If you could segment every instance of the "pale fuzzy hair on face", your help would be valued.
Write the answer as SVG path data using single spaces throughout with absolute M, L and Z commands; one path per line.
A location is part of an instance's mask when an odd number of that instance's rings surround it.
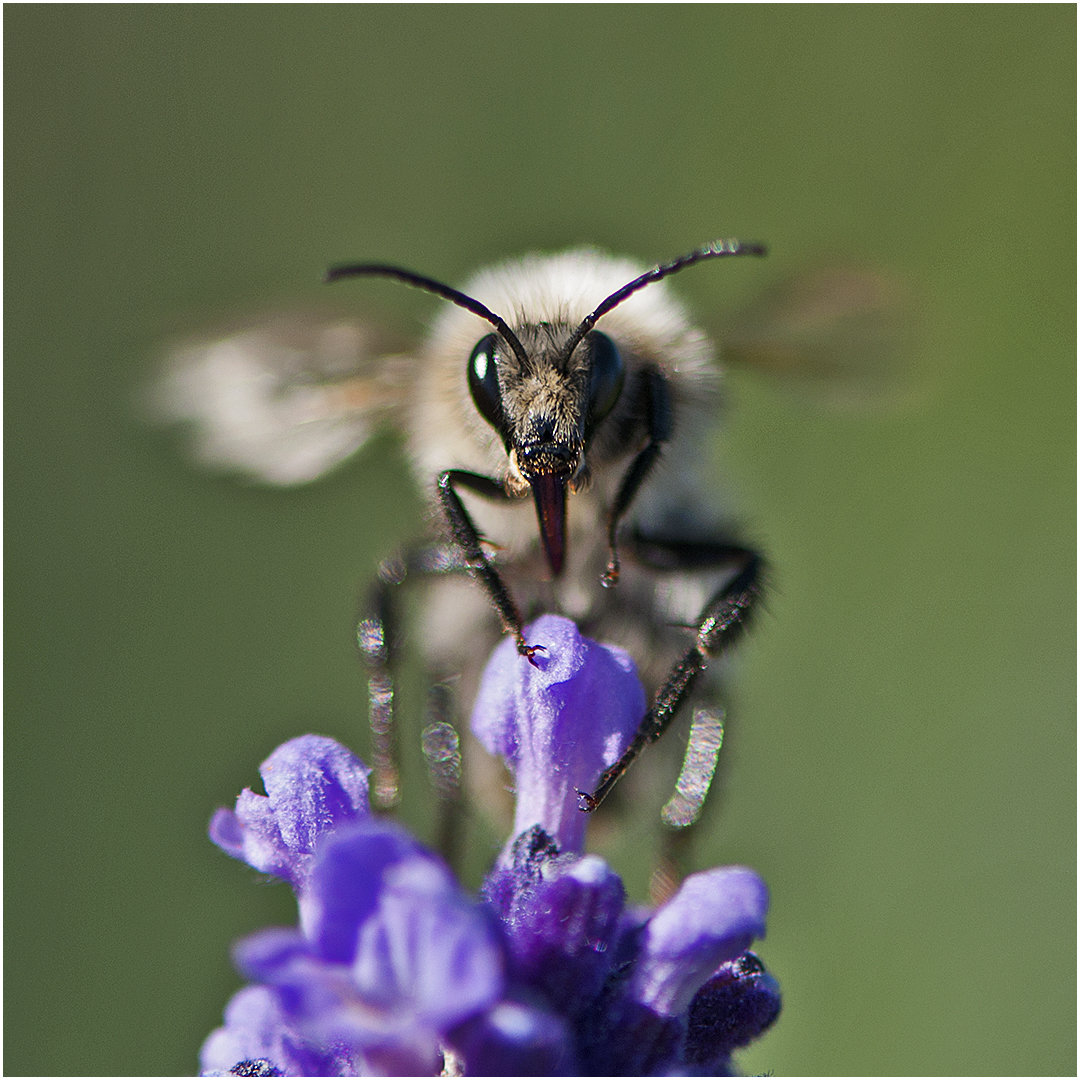
M 513 325 L 546 321 L 576 326 L 607 297 L 646 271 L 648 267 L 592 249 L 579 249 L 555 255 L 530 255 L 479 272 L 468 282 L 464 291 L 478 299 Z M 712 362 L 712 351 L 703 335 L 692 327 L 686 311 L 665 280 L 645 286 L 601 318 L 596 327 L 612 337 L 631 344 L 670 369 L 689 374 L 695 367 Z

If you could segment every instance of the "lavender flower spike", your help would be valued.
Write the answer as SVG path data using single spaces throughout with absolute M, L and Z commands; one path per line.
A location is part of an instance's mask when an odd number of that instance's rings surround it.
M 517 654 L 513 640 L 507 637 L 494 652 L 485 670 L 472 718 L 472 730 L 489 751 L 505 759 L 516 779 L 515 837 L 538 824 L 565 853 L 583 850 L 587 817 L 578 810 L 578 791 L 591 791 L 603 770 L 616 762 L 646 711 L 645 695 L 631 658 L 623 650 L 583 638 L 571 620 L 546 614 L 526 629 L 526 639 L 546 648 L 529 661 Z
M 768 891 L 751 869 L 719 867 L 689 876 L 666 904 L 654 911 L 628 907 L 622 880 L 600 856 L 582 854 L 585 823 L 575 796 L 618 758 L 644 712 L 644 693 L 625 653 L 584 639 L 567 619 L 545 617 L 528 629 L 529 640 L 546 647 L 537 667 L 517 655 L 511 640 L 497 650 L 485 672 L 473 728 L 515 771 L 518 800 L 513 834 L 476 900 L 464 892 L 445 863 L 399 826 L 367 811 L 367 767 L 334 741 L 310 735 L 280 746 L 262 767 L 267 796 L 244 791 L 234 811 L 218 811 L 211 835 L 228 853 L 292 882 L 301 914 L 297 928 L 263 930 L 239 943 L 233 953 L 238 969 L 254 983 L 235 995 L 219 1028 L 202 1047 L 203 1075 L 731 1075 L 733 1052 L 768 1029 L 780 1010 L 779 987 L 747 946 L 764 933 Z

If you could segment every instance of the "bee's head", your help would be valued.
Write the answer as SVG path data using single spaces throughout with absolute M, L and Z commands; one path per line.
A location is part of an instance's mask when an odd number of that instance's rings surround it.
M 478 340 L 467 360 L 466 379 L 477 410 L 499 435 L 508 455 L 507 489 L 517 495 L 533 494 L 544 551 L 553 574 L 559 575 L 565 558 L 566 497 L 569 490 L 577 490 L 587 479 L 587 449 L 597 430 L 618 402 L 625 383 L 625 367 L 614 340 L 595 328 L 596 321 L 641 288 L 697 262 L 715 257 L 765 253 L 763 246 L 720 240 L 642 274 L 611 294 L 577 326 L 548 323 L 526 324 L 513 330 L 504 319 L 473 298 L 439 282 L 398 267 L 378 263 L 335 267 L 325 275 L 328 282 L 351 276 L 389 276 L 442 297 L 488 321 L 497 331 Z
M 509 459 L 508 487 L 517 494 L 533 493 L 546 556 L 553 574 L 561 572 L 565 549 L 566 495 L 583 484 L 587 475 L 586 452 L 596 430 L 618 401 L 625 381 L 625 366 L 615 342 L 603 332 L 591 331 L 573 342 L 574 330 L 549 324 L 521 326 L 513 335 L 518 348 L 495 332 L 479 340 L 468 359 L 467 380 L 476 408 L 501 437 Z

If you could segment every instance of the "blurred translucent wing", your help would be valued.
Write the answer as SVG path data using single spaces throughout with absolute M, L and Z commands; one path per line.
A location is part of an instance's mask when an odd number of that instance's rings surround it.
M 415 362 L 408 356 L 380 356 L 373 344 L 374 335 L 358 323 L 278 314 L 233 331 L 181 343 L 169 351 L 161 371 L 145 396 L 148 415 L 155 422 L 186 427 L 191 453 L 201 464 L 273 485 L 287 486 L 305 483 L 322 476 L 360 449 L 377 429 L 395 421 L 403 403 Z
M 920 388 L 914 368 L 916 357 L 916 312 L 910 289 L 887 271 L 836 264 L 811 268 L 782 281 L 729 320 L 721 336 L 723 361 L 732 367 L 747 368 L 778 377 L 816 401 L 835 406 L 897 406 Z

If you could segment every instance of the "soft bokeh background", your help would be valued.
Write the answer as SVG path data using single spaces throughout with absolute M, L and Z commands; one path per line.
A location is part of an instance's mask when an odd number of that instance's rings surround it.
M 651 262 L 727 234 L 769 240 L 771 259 L 691 270 L 676 287 L 710 323 L 820 252 L 845 254 L 897 274 L 923 298 L 922 385 L 902 410 L 829 414 L 740 374 L 719 452 L 740 512 L 777 566 L 769 612 L 744 650 L 722 812 L 698 853 L 702 862 L 747 861 L 769 880 L 774 903 L 763 954 L 785 989 L 784 1016 L 741 1066 L 780 1074 L 1075 1073 L 1074 594 L 1075 10 L 1071 7 L 445 7 L 23 6 L 6 8 L 6 597 L 6 1073 L 189 1073 L 236 980 L 226 950 L 237 935 L 292 914 L 287 890 L 261 887 L 204 839 L 209 813 L 256 779 L 256 764 L 282 739 L 315 728 L 362 747 L 363 683 L 350 640 L 357 595 L 378 557 L 417 530 L 421 511 L 392 438 L 324 482 L 285 494 L 198 473 L 166 438 L 139 425 L 131 401 L 166 341 L 236 312 L 327 302 L 318 275 L 332 261 L 377 256 L 455 281 L 495 257 L 589 241 Z M 418 333 L 435 305 L 409 290 L 378 286 L 369 295 L 399 331 Z

